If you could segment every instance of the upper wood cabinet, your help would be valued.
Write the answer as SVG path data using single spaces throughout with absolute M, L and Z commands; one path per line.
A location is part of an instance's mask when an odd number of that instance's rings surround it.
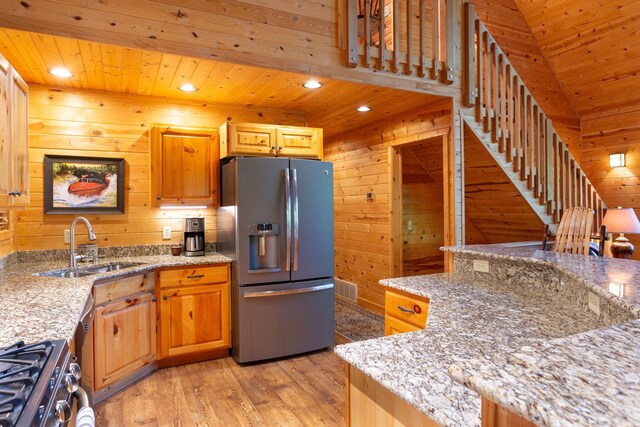
M 269 125 L 263 124 L 225 122 L 220 128 L 220 158 L 245 155 L 252 156 L 278 156 L 317 159 L 322 159 L 323 141 L 323 130 L 319 128 Z
M 28 86 L 19 75 L 1 55 L 0 57 L 0 207 L 17 208 L 26 207 L 30 202 L 29 193 L 28 124 Z
M 219 199 L 218 179 L 219 161 L 219 151 L 218 134 L 215 129 L 182 128 L 156 125 L 151 131 L 151 176 L 152 190 L 151 194 L 153 206 L 174 205 L 192 205 L 217 206 Z

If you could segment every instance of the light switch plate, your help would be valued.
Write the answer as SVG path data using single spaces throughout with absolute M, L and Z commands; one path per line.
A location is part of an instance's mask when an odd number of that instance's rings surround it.
M 64 232 L 64 242 L 65 244 L 69 244 L 70 242 L 70 229 L 65 229 Z
M 171 238 L 171 233 L 172 231 L 170 226 L 163 226 L 162 230 L 163 240 L 170 240 Z
M 473 263 L 473 267 L 474 271 L 486 273 L 490 272 L 489 271 L 489 261 L 483 260 L 474 260 Z
M 598 316 L 600 316 L 600 300 L 599 296 L 592 292 L 589 292 L 588 297 L 588 308 L 594 313 Z

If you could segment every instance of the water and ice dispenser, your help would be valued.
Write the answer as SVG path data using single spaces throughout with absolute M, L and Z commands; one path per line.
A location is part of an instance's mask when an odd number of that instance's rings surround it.
M 247 233 L 249 237 L 249 272 L 261 273 L 262 272 L 272 272 L 280 270 L 279 247 L 279 229 L 278 224 L 264 223 L 247 226 Z

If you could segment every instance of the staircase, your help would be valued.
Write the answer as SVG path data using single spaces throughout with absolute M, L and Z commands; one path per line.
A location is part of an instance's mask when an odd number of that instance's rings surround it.
M 547 224 L 558 224 L 565 210 L 574 206 L 589 207 L 595 211 L 593 233 L 597 235 L 606 207 L 601 198 L 553 127 L 551 120 L 546 116 L 520 77 L 476 13 L 471 3 L 465 3 L 464 41 L 465 73 L 464 79 L 465 89 L 464 101 L 469 108 L 461 110 L 463 120 L 467 128 L 475 134 L 542 221 Z

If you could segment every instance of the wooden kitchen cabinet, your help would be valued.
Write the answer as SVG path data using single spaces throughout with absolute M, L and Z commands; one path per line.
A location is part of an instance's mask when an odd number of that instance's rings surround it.
M 154 293 L 144 293 L 104 305 L 96 308 L 94 320 L 95 334 L 94 349 L 95 385 L 96 389 L 100 389 L 138 370 L 156 359 L 156 299 Z
M 323 141 L 323 129 L 315 128 L 246 123 L 225 122 L 219 129 L 220 139 L 220 158 L 243 155 L 248 156 L 278 156 L 317 159 L 322 159 Z
M 305 157 L 318 159 L 322 159 L 322 129 L 317 128 L 295 127 L 278 127 L 276 130 L 276 143 L 279 156 L 300 158 Z
M 82 354 L 83 383 L 93 393 L 97 392 L 98 398 L 115 391 L 99 392 L 118 383 L 117 391 L 136 379 L 134 374 L 155 361 L 157 348 L 156 341 L 156 317 L 155 274 L 147 274 L 138 274 L 96 284 L 93 289 L 93 297 L 96 305 L 93 323 L 93 330 L 89 332 L 89 339 L 85 338 Z
M 346 386 L 347 426 L 354 427 L 383 426 L 388 427 L 402 427 L 406 426 L 417 427 L 435 427 L 439 425 L 417 409 L 396 395 L 367 375 L 353 366 L 346 363 Z
M 231 156 L 243 155 L 266 156 L 275 155 L 276 145 L 276 140 L 275 127 L 267 125 L 246 123 L 225 123 L 219 128 L 220 138 L 220 157 L 223 158 Z
M 159 359 L 179 357 L 227 349 L 231 346 L 230 325 L 229 264 L 215 266 L 174 269 L 160 271 L 158 277 L 160 301 L 159 308 Z
M 0 207 L 15 208 L 24 208 L 29 204 L 30 198 L 29 182 L 28 135 L 28 86 L 20 76 L 2 56 L 0 56 Z
M 397 290 L 392 290 L 387 288 L 385 291 L 385 335 L 391 335 L 399 333 L 409 332 L 425 328 L 428 315 L 429 303 L 428 299 Z
M 183 128 L 155 125 L 151 131 L 151 174 L 152 190 L 151 194 L 153 206 L 179 205 L 190 206 L 217 206 L 219 202 L 218 176 L 219 166 L 219 153 L 218 132 L 214 129 L 205 129 Z

